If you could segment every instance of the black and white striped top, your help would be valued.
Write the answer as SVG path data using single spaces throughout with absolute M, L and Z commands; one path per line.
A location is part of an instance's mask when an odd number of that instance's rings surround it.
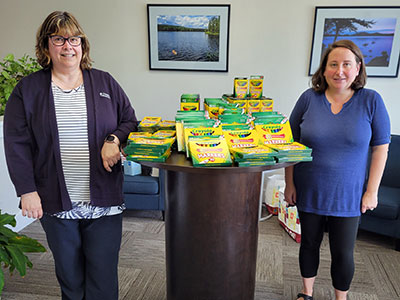
M 77 88 L 70 90 L 62 90 L 52 82 L 52 89 L 54 100 L 59 137 L 61 160 L 66 186 L 72 203 L 73 209 L 55 214 L 56 217 L 70 219 L 93 218 L 120 213 L 123 207 L 97 207 L 90 205 L 90 190 L 89 186 L 90 178 L 89 152 L 88 137 L 87 112 L 85 90 L 83 84 Z

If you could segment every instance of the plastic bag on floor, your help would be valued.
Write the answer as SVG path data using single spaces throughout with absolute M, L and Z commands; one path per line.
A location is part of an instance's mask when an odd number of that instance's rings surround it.
M 288 207 L 287 203 L 284 199 L 284 187 L 279 192 L 279 202 L 278 219 L 280 223 L 287 233 L 299 244 L 301 240 L 301 233 L 300 222 L 298 214 L 297 207 L 293 206 Z
M 267 177 L 265 182 L 266 186 L 264 202 L 266 203 L 269 214 L 278 215 L 279 201 L 279 192 L 280 188 L 284 189 L 285 185 L 284 175 L 280 175 L 276 174 L 277 175 L 272 175 Z

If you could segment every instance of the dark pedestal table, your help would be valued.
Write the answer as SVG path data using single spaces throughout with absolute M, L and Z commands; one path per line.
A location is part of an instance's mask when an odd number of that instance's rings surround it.
M 283 163 L 272 166 L 242 167 L 209 167 L 195 168 L 183 154 L 174 153 L 165 163 L 141 162 L 146 165 L 166 170 L 166 209 L 165 216 L 166 244 L 167 300 L 249 300 L 254 299 L 258 233 L 258 217 L 261 180 L 262 171 L 287 167 L 291 163 Z

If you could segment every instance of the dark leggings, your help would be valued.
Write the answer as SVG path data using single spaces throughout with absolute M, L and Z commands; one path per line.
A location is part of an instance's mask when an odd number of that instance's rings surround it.
M 349 290 L 354 273 L 354 259 L 353 255 L 355 242 L 357 234 L 359 221 L 359 217 L 342 217 L 324 216 L 311 213 L 299 212 L 301 228 L 301 242 L 299 259 L 302 278 L 310 278 L 316 276 L 319 265 L 319 259 L 320 247 L 326 227 L 329 233 L 329 240 L 331 256 L 331 274 L 333 287 L 338 290 L 343 291 Z

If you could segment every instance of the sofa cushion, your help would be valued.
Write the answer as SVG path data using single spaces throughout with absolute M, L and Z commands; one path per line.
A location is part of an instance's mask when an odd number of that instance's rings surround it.
M 399 172 L 400 168 L 400 135 L 391 135 L 391 142 L 389 145 L 388 159 L 387 160 L 385 170 L 382 179 L 381 185 L 400 188 Z
M 123 193 L 130 194 L 144 194 L 155 195 L 159 193 L 159 181 L 158 177 L 157 177 L 138 175 L 132 176 L 126 175 L 124 176 Z
M 378 198 L 378 204 L 377 208 L 372 211 L 367 211 L 365 214 L 380 218 L 394 220 L 400 217 L 400 188 L 394 188 L 381 185 L 379 189 Z

